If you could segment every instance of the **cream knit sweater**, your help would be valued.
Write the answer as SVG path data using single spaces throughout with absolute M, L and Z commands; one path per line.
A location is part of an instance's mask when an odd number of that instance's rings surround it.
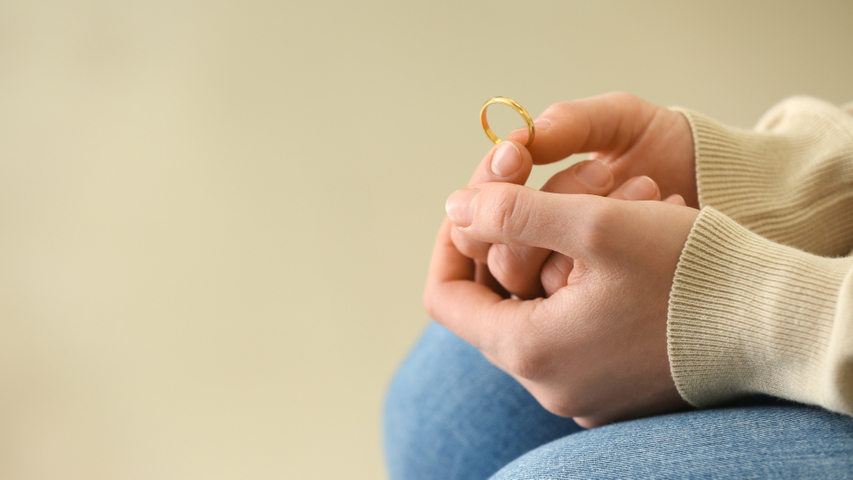
M 696 146 L 697 185 L 702 209 L 680 258 L 670 298 L 668 325 L 668 343 L 671 371 L 681 396 L 696 407 L 705 407 L 753 393 L 764 393 L 853 415 L 853 105 L 841 109 L 816 99 L 798 97 L 781 102 L 763 117 L 754 131 L 735 130 L 691 111 L 681 110 L 691 124 Z

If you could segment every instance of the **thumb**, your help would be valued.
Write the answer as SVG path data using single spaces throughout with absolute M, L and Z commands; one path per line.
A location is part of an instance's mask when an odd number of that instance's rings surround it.
M 448 198 L 446 205 L 447 214 L 458 230 L 470 238 L 488 243 L 531 246 L 557 251 L 573 258 L 579 258 L 588 252 L 590 247 L 598 243 L 596 237 L 607 234 L 602 227 L 614 220 L 612 216 L 617 213 L 615 207 L 620 201 L 589 195 L 553 194 L 521 186 L 501 183 L 485 183 L 457 191 Z

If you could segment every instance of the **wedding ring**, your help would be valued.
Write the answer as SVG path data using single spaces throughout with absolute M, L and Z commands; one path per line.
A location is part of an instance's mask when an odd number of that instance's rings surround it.
M 486 112 L 488 106 L 497 103 L 508 105 L 520 114 L 526 123 L 528 132 L 528 139 L 524 147 L 530 147 L 533 141 L 535 133 L 533 120 L 524 107 L 515 101 L 506 97 L 498 96 L 492 98 L 485 103 L 482 108 L 480 114 L 480 118 L 482 126 L 486 134 L 492 142 L 496 144 L 502 140 L 494 134 L 488 124 Z

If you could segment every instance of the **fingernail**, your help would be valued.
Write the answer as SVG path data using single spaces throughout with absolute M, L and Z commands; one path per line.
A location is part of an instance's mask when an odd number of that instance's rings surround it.
M 511 142 L 501 142 L 496 148 L 491 161 L 491 171 L 496 175 L 500 177 L 506 177 L 515 173 L 522 167 L 522 159 L 520 153 L 515 145 Z
M 595 188 L 600 188 L 605 187 L 610 183 L 611 175 L 609 168 L 602 160 L 590 160 L 580 164 L 576 171 L 576 176 L 581 182 L 590 187 Z
M 534 129 L 535 133 L 543 133 L 548 131 L 551 125 L 550 121 L 546 119 L 539 119 L 534 122 Z
M 446 203 L 446 211 L 448 216 L 453 223 L 460 227 L 467 227 L 473 222 L 473 210 L 471 207 L 472 199 L 481 192 L 475 188 L 467 188 L 455 192 L 449 197 Z
M 623 188 L 623 194 L 627 200 L 649 200 L 654 199 L 657 190 L 654 182 L 649 177 L 643 176 L 632 180 Z

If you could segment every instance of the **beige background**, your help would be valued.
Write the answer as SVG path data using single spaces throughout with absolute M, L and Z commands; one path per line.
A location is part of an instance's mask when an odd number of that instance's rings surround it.
M 739 126 L 750 126 L 764 110 L 786 95 L 805 93 L 840 102 L 853 99 L 853 3 L 691 2 L 319 1 L 61 1 L 1 0 L 0 5 L 0 479 L 371 479 L 384 477 L 379 433 L 382 393 L 394 369 L 426 321 L 419 299 L 431 244 L 447 195 L 462 186 L 490 144 L 478 125 L 478 108 L 492 95 L 507 95 L 521 102 L 535 116 L 553 102 L 623 89 L 664 105 L 684 105 Z M 511 110 L 494 117 L 499 135 L 521 123 Z M 554 168 L 535 174 L 539 185 Z

